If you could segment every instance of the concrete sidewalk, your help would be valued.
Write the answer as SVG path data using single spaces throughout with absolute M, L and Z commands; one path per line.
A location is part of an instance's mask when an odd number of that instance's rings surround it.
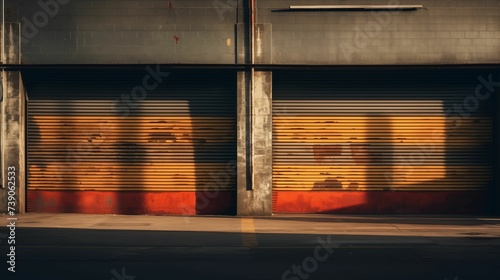
M 28 213 L 16 216 L 16 273 L 5 273 L 5 279 L 129 279 L 125 275 L 137 276 L 133 280 L 154 279 L 291 279 L 451 279 L 500 279 L 500 218 L 479 217 L 387 215 L 276 215 L 272 217 L 223 217 L 137 216 Z M 7 245 L 8 228 L 4 226 L 0 233 L 2 264 L 10 249 Z M 325 259 L 315 259 L 316 253 L 325 255 Z M 294 265 L 304 268 L 300 271 L 292 269 Z M 7 271 L 7 267 L 2 267 L 2 274 Z M 5 224 L 10 217 L 3 216 Z
M 268 217 L 195 216 L 156 216 L 112 215 L 60 214 L 28 213 L 16 216 L 17 220 L 17 226 L 23 228 L 56 228 L 110 230 L 145 231 L 196 232 L 213 232 L 263 234 L 277 234 L 320 235 L 331 234 L 348 237 L 354 235 L 375 237 L 379 241 L 385 237 L 411 237 L 423 240 L 428 240 L 433 237 L 446 238 L 491 238 L 489 242 L 497 242 L 500 237 L 500 218 L 491 217 L 418 215 L 288 215 L 281 214 Z

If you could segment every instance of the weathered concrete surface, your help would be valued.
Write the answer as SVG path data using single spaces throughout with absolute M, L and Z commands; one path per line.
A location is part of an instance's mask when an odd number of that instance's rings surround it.
M 272 214 L 272 72 L 256 71 L 238 72 L 237 83 L 237 156 L 238 160 L 237 195 L 237 214 L 244 216 L 263 216 Z M 271 39 L 272 35 L 272 27 L 267 24 L 256 24 L 254 31 L 254 45 L 250 52 L 253 52 L 253 59 L 247 47 L 238 49 L 238 61 L 253 61 L 258 64 L 271 63 L 272 53 Z M 236 26 L 240 43 L 245 41 L 244 33 L 245 29 L 244 23 Z M 247 58 L 243 59 L 246 54 Z
M 255 46 L 254 50 L 255 58 L 255 64 L 272 64 L 272 24 L 256 24 L 255 29 Z
M 272 76 L 271 72 L 255 72 L 255 89 L 253 94 L 252 107 L 253 110 L 252 115 L 253 119 L 252 124 L 252 152 L 253 176 L 252 180 L 253 186 L 253 190 L 250 195 L 253 199 L 248 202 L 255 211 L 253 215 L 272 215 Z
M 0 212 L 5 213 L 9 210 L 14 210 L 14 212 L 25 212 L 25 198 L 26 194 L 25 189 L 25 122 L 24 89 L 22 84 L 21 73 L 17 71 L 4 72 L 3 83 L 3 99 L 1 104 L 3 113 L 2 120 L 2 150 L 3 164 L 2 168 L 3 182 L 3 187 L 0 192 Z M 16 38 L 19 28 L 18 24 L 11 23 L 7 23 L 5 36 L 6 40 L 5 50 L 6 54 L 5 61 L 12 64 L 19 63 L 20 59 L 19 48 L 19 43 Z M 8 202 L 9 192 L 14 190 L 15 204 Z
M 298 215 L 279 215 L 259 218 L 225 217 L 122 216 L 66 214 L 20 214 L 16 230 L 16 273 L 8 272 L 5 260 L 7 252 L 5 230 L 0 231 L 0 241 L 1 279 L 39 279 L 43 280 L 90 279 L 173 279 L 179 280 L 190 279 L 346 279 L 428 279 L 432 280 L 497 279 L 500 272 L 500 219 L 484 217 L 416 216 L 406 216 Z
M 377 2 L 362 0 L 316 0 L 306 1 L 300 0 L 280 1 L 256 0 L 256 24 L 272 26 L 273 64 L 325 64 L 329 65 L 346 64 L 382 64 L 387 65 L 496 63 L 500 62 L 498 50 L 500 46 L 500 1 L 456 0 L 451 1 L 415 0 L 382 0 Z M 235 24 L 244 22 L 245 14 L 242 10 L 248 7 L 248 0 L 167 0 L 163 1 L 155 0 L 128 1 L 118 0 L 97 1 L 79 0 L 49 0 L 43 1 L 21 0 L 6 0 L 6 7 L 18 7 L 17 20 L 23 27 L 23 63 L 43 63 L 111 63 L 234 63 L 236 51 L 235 42 L 236 38 Z M 376 5 L 424 5 L 425 9 L 415 11 L 345 12 L 277 12 L 291 5 Z
M 354 0 L 350 1 L 340 0 L 314 0 L 308 1 L 293 0 L 289 1 L 258 1 L 258 23 L 271 23 L 273 27 L 273 63 L 282 64 L 309 64 L 358 65 L 451 64 L 500 63 L 500 16 L 500 1 L 453 0 L 449 1 L 419 0 L 390 0 L 372 1 Z M 275 10 L 287 9 L 289 5 L 422 5 L 426 8 L 413 11 L 371 11 L 364 12 L 346 11 L 280 12 Z
M 22 0 L 5 0 L 7 8 L 18 8 L 17 19 L 22 25 L 23 53 L 23 63 L 34 64 L 45 63 L 78 64 L 108 64 L 139 63 L 143 64 L 158 63 L 234 63 L 235 49 L 235 36 L 234 27 L 237 17 L 237 8 L 242 5 L 243 0 L 217 1 L 195 0 L 167 0 L 163 1 L 153 0 L 128 1 L 118 0 L 95 1 L 79 0 L 46 0 L 42 1 Z
M 254 73 L 254 79 L 253 83 L 254 89 L 253 94 L 249 93 L 251 79 L 250 74 L 240 73 L 238 77 L 238 99 L 237 103 L 238 109 L 238 129 L 237 136 L 238 146 L 237 215 L 272 215 L 272 209 L 272 99 L 272 73 L 258 71 Z

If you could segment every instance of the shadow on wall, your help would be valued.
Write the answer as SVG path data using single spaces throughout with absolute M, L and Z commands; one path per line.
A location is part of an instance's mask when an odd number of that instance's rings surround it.
M 153 88 L 151 78 L 148 86 L 149 90 L 140 95 L 138 90 L 151 70 L 138 69 L 128 70 L 74 70 L 26 71 L 27 90 L 30 94 L 28 156 L 30 209 L 39 212 L 68 212 L 136 214 L 234 214 L 236 210 L 235 177 L 236 138 L 235 103 L 236 76 L 233 71 L 198 71 L 157 69 L 165 78 Z M 37 184 L 46 188 L 37 190 Z
M 418 84 L 412 85 L 410 90 L 421 92 L 422 97 L 439 91 L 434 100 L 442 103 L 440 112 L 423 107 L 414 115 L 405 113 L 398 119 L 420 117 L 428 129 L 409 123 L 404 128 L 398 123 L 390 124 L 397 119 L 386 116 L 371 116 L 378 121 L 377 127 L 368 128 L 367 141 L 383 141 L 385 146 L 383 153 L 375 149 L 367 153 L 367 180 L 369 186 L 375 186 L 385 191 L 369 191 L 364 193 L 365 204 L 335 210 L 336 213 L 362 212 L 367 213 L 421 213 L 423 208 L 428 213 L 491 213 L 493 204 L 488 198 L 493 191 L 492 154 L 493 149 L 492 102 L 478 100 L 475 96 L 476 89 L 479 83 L 478 75 L 489 75 L 485 72 L 452 70 L 448 71 L 430 70 L 431 73 L 421 74 L 416 80 Z M 384 167 L 384 176 L 376 168 Z M 400 152 L 404 145 L 409 148 L 404 152 Z M 421 103 L 430 101 L 422 98 Z M 404 192 L 405 188 L 414 192 Z M 369 144 L 368 149 L 375 146 Z
M 190 126 L 186 139 L 193 150 L 193 156 L 190 160 L 194 163 L 196 175 L 194 186 L 196 190 L 195 209 L 197 215 L 236 215 L 236 73 L 229 71 L 201 71 L 186 74 L 184 82 L 177 81 L 177 91 L 186 91 L 191 93 L 188 98 Z M 196 83 L 188 82 L 196 76 Z
M 299 179 L 308 184 L 312 175 L 322 180 L 313 183 L 313 191 L 282 191 L 282 212 L 353 213 L 487 213 L 491 211 L 492 203 L 486 198 L 492 194 L 493 166 L 492 153 L 493 149 L 492 102 L 478 100 L 475 96 L 481 75 L 486 78 L 492 71 L 460 68 L 438 69 L 429 68 L 409 69 L 377 69 L 377 74 L 372 70 L 313 71 L 303 72 L 283 71 L 276 74 L 274 97 L 278 107 L 288 103 L 288 117 L 274 116 L 278 121 L 275 133 L 277 149 L 278 186 L 283 187 L 287 179 L 294 183 Z M 296 165 L 307 165 L 310 147 L 318 170 L 299 170 L 291 172 L 293 165 L 282 163 L 284 157 L 296 157 Z M 286 117 L 303 118 L 302 124 L 285 125 Z M 315 135 L 305 135 L 306 130 Z
M 26 88 L 30 97 L 28 113 L 28 174 L 28 209 L 37 212 L 61 212 L 143 214 L 139 209 L 144 209 L 144 197 L 137 189 L 142 187 L 142 172 L 135 167 L 143 161 L 144 150 L 136 138 L 132 116 L 118 114 L 113 107 L 113 102 L 123 92 L 130 91 L 130 87 L 138 73 L 133 71 L 121 71 L 97 70 L 30 70 L 23 73 L 27 84 Z

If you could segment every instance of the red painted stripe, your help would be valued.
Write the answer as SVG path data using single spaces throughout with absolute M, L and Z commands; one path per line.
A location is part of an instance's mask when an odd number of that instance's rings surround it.
M 377 192 L 343 191 L 276 191 L 276 197 L 275 213 L 341 213 L 360 214 L 371 213 L 422 214 L 426 213 L 431 214 L 476 214 L 488 212 L 488 197 L 487 192 L 472 191 L 454 192 L 389 192 L 381 191 Z
M 84 191 L 28 191 L 28 212 L 65 213 L 108 214 L 140 214 L 215 215 L 233 215 L 236 211 L 236 194 L 232 192 L 109 192 Z M 489 204 L 487 192 L 396 192 L 316 191 L 312 192 L 302 191 L 278 191 L 274 193 L 275 213 L 350 213 L 354 214 L 369 213 L 431 213 L 470 214 L 485 213 Z
M 222 191 L 220 192 L 110 192 L 88 191 L 28 191 L 28 212 L 63 213 L 108 214 L 148 214 L 207 215 L 233 215 L 236 211 L 236 196 L 235 192 Z

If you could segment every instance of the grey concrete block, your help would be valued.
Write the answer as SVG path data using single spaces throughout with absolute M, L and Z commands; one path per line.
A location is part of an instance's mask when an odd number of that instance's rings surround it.
M 107 2 L 107 4 L 103 3 L 98 3 L 102 6 L 110 9 L 119 8 L 137 8 L 148 7 L 151 5 L 149 0 L 142 1 L 130 0 L 108 0 L 106 1 L 97 1 L 100 2 Z M 95 7 L 99 4 L 95 3 L 94 2 L 93 7 Z

